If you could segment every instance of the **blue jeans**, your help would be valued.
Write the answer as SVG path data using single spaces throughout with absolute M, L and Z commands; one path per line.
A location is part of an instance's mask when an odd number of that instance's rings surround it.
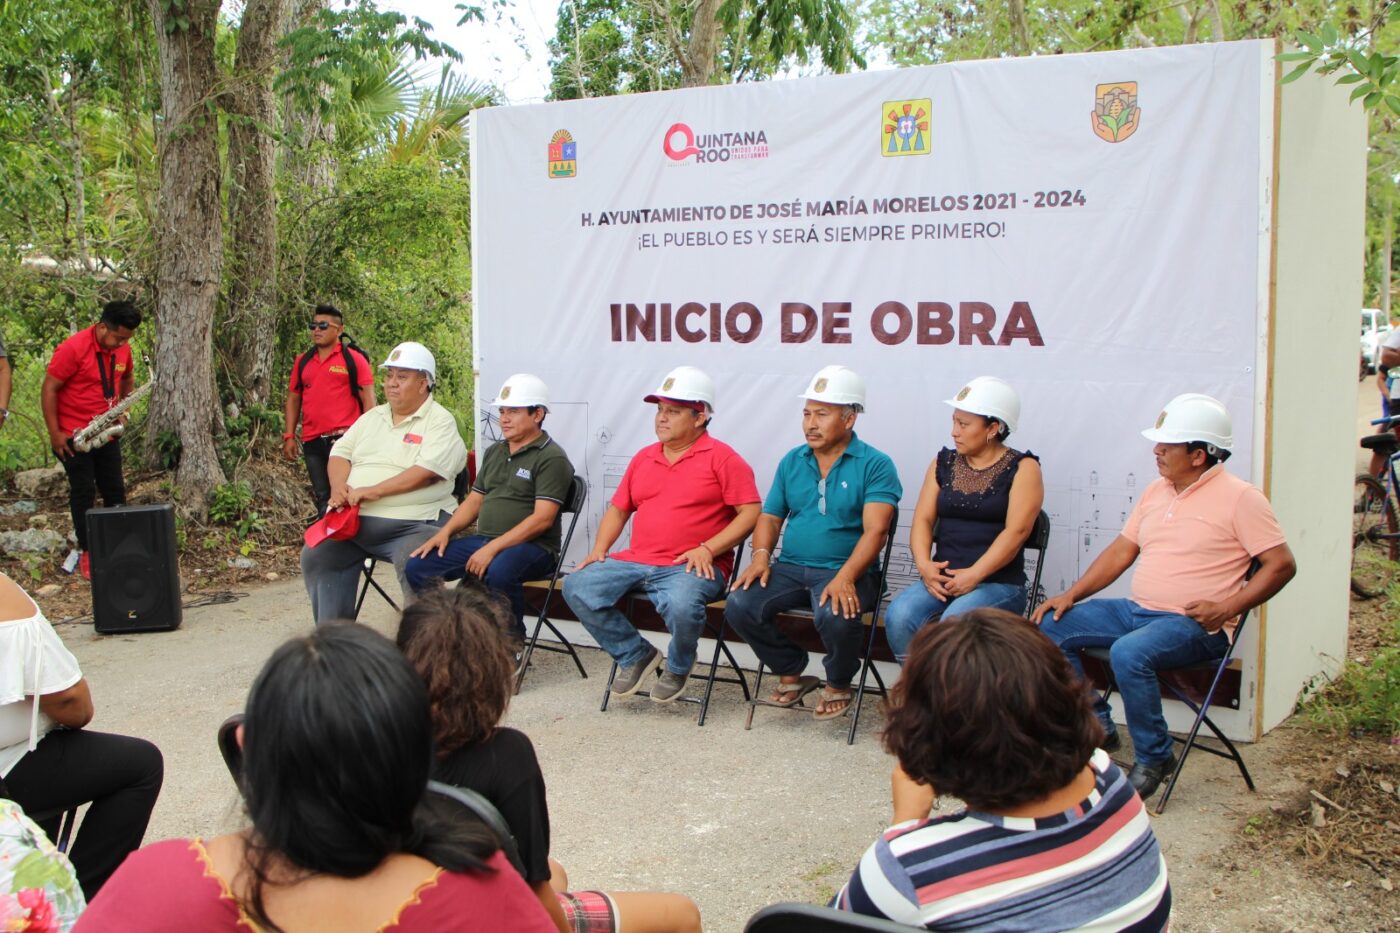
M 624 595 L 635 588 L 643 592 L 662 617 L 672 637 L 666 663 L 668 671 L 683 676 L 688 675 L 695 664 L 698 641 L 706 619 L 706 605 L 720 598 L 726 586 L 725 576 L 716 569 L 713 581 L 686 571 L 684 566 L 657 566 L 607 558 L 570 574 L 564 580 L 563 594 L 567 604 L 593 638 L 622 667 L 640 663 L 648 654 L 650 646 L 616 605 Z
M 1027 597 L 1025 586 L 1006 583 L 982 583 L 970 592 L 946 602 L 932 595 L 922 581 L 918 580 L 897 595 L 887 607 L 884 620 L 887 640 L 897 660 L 903 665 L 910 643 L 919 630 L 929 622 L 951 617 L 979 608 L 997 608 L 1017 614 L 1024 613 Z
M 814 624 L 827 651 L 824 660 L 827 684 L 834 688 L 847 688 L 860 667 L 864 626 L 861 618 L 847 619 L 836 613 L 830 599 L 824 607 L 818 605 L 821 592 L 837 573 L 836 569 L 814 568 L 778 561 L 773 564 L 767 587 L 755 582 L 746 590 L 733 590 L 727 598 L 725 616 L 727 623 L 740 634 L 766 666 L 781 676 L 799 675 L 806 669 L 809 654 L 781 631 L 774 617 L 785 610 L 806 609 L 813 613 Z M 878 573 L 873 567 L 855 583 L 861 613 L 871 610 L 878 595 Z
M 514 613 L 516 625 L 513 638 L 525 639 L 523 582 L 550 576 L 557 557 L 540 545 L 531 541 L 503 549 L 488 565 L 484 580 L 487 586 L 507 597 Z M 434 551 L 425 556 L 409 558 L 404 569 L 405 578 L 415 594 L 420 594 L 437 580 L 448 581 L 458 580 L 466 574 L 465 565 L 472 555 L 492 539 L 481 534 L 452 540 L 441 557 Z
M 1194 620 L 1181 614 L 1144 609 L 1129 599 L 1094 599 L 1077 605 L 1052 622 L 1047 613 L 1040 628 L 1063 651 L 1080 678 L 1085 677 L 1078 651 L 1092 647 L 1110 647 L 1110 661 L 1123 703 L 1137 763 L 1155 766 L 1171 758 L 1172 744 L 1163 712 L 1156 672 L 1222 658 L 1230 644 L 1225 632 L 1208 633 Z M 1095 695 L 1095 711 L 1110 736 L 1115 731 L 1108 705 Z

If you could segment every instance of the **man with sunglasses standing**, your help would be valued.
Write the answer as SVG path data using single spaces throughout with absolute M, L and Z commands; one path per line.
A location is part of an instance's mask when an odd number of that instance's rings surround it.
M 301 446 L 319 517 L 324 514 L 330 495 L 328 464 L 331 447 L 363 413 L 377 406 L 372 366 L 363 353 L 341 341 L 344 330 L 342 312 L 331 304 L 316 305 L 309 329 L 313 346 L 297 358 L 292 367 L 285 406 L 284 457 L 295 461 L 297 454 L 296 429 L 299 418 L 301 423 Z
M 782 458 L 752 537 L 752 561 L 736 579 L 726 602 L 726 620 L 748 643 L 763 663 L 780 676 L 768 703 L 784 707 L 795 706 L 819 684 L 816 677 L 804 676 L 809 654 L 778 628 L 775 617 L 784 610 L 808 609 L 827 652 L 824 661 L 827 682 L 813 714 L 819 721 L 844 716 L 852 700 L 851 680 L 860 667 L 864 612 L 872 610 L 878 598 L 879 555 L 903 492 L 892 458 L 859 440 L 853 429 L 867 397 L 863 379 L 847 367 L 835 365 L 818 370 L 802 396 L 804 442 Z M 774 554 L 784 523 L 787 527 L 779 559 Z

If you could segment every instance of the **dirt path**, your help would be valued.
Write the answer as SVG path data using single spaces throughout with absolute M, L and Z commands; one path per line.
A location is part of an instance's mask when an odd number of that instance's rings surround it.
M 700 903 L 709 930 L 737 932 L 754 909 L 777 900 L 822 900 L 833 893 L 886 822 L 890 762 L 877 746 L 878 713 L 864 717 L 855 747 L 844 745 L 844 723 L 815 724 L 809 717 L 766 710 L 746 733 L 738 688 L 719 687 L 707 726 L 696 728 L 693 705 L 655 706 L 644 700 L 616 701 L 606 714 L 597 710 L 607 670 L 600 652 L 587 651 L 588 680 L 581 680 L 565 659 L 549 654 L 532 669 L 509 720 L 534 738 L 549 785 L 554 854 L 566 863 L 577 886 L 611 889 L 663 888 L 687 892 Z M 239 825 L 235 795 L 212 738 L 223 717 L 240 709 L 251 678 L 276 644 L 311 627 L 305 594 L 298 579 L 255 588 L 233 604 L 190 610 L 179 632 L 98 637 L 87 624 L 61 624 L 59 632 L 81 660 L 99 706 L 95 727 L 155 739 L 167 757 L 167 780 L 147 840 L 224 831 Z M 1260 794 L 1249 796 L 1231 763 L 1196 755 L 1165 816 L 1153 820 L 1172 872 L 1176 930 L 1379 930 L 1400 920 L 1378 917 L 1360 893 L 1305 874 L 1292 862 L 1250 848 L 1241 831 L 1247 820 L 1299 791 L 1287 727 L 1246 751 Z M 385 607 L 374 605 L 365 620 L 386 631 L 393 619 Z

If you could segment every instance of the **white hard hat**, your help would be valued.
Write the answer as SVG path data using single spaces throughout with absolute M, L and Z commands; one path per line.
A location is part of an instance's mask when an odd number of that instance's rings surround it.
M 1020 402 L 1016 391 L 1002 379 L 989 376 L 980 376 L 971 380 L 951 399 L 945 400 L 945 404 L 957 409 L 997 420 L 1006 426 L 1007 434 L 1017 429 L 1020 411 Z
M 1201 442 L 1229 452 L 1233 446 L 1232 422 L 1228 411 L 1222 403 L 1213 397 L 1198 393 L 1180 394 L 1166 404 L 1152 428 L 1140 432 L 1144 437 L 1155 442 L 1174 444 L 1179 443 Z
M 510 376 L 503 384 L 495 399 L 488 404 L 493 407 L 518 407 L 522 408 L 543 407 L 548 411 L 548 390 L 546 385 L 539 377 L 525 373 L 519 373 Z
M 428 375 L 430 385 L 436 381 L 436 368 L 434 355 L 420 343 L 410 341 L 401 343 L 394 348 L 380 368 L 398 368 L 422 371 Z
M 663 399 L 671 399 L 680 401 L 703 402 L 713 413 L 715 390 L 713 381 L 703 370 L 690 366 L 679 366 L 670 371 L 656 390 L 644 398 L 644 402 L 655 403 Z
M 829 365 L 818 371 L 812 378 L 805 392 L 798 397 L 801 399 L 850 406 L 863 410 L 865 404 L 866 392 L 865 384 L 859 375 L 847 367 L 839 365 Z

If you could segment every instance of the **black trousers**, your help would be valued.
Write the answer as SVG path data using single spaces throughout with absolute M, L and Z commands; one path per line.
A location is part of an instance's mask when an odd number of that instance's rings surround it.
M 316 504 L 318 517 L 325 513 L 330 495 L 330 483 L 328 473 L 328 462 L 331 449 L 340 435 L 316 438 L 302 443 L 302 451 L 312 488 L 312 493 Z
M 127 504 L 122 469 L 120 439 L 115 439 L 100 447 L 85 453 L 76 453 L 62 460 L 70 488 L 70 510 L 75 533 L 81 550 L 88 550 L 87 531 L 85 518 L 87 511 L 94 506 L 96 492 L 100 490 L 105 507 L 112 507 Z
M 163 781 L 163 759 L 158 747 L 143 739 L 90 731 L 59 728 L 44 736 L 34 751 L 26 753 L 4 779 L 11 797 L 53 839 L 63 812 L 90 801 L 69 853 L 81 886 L 89 902 L 129 853 L 139 848 Z

